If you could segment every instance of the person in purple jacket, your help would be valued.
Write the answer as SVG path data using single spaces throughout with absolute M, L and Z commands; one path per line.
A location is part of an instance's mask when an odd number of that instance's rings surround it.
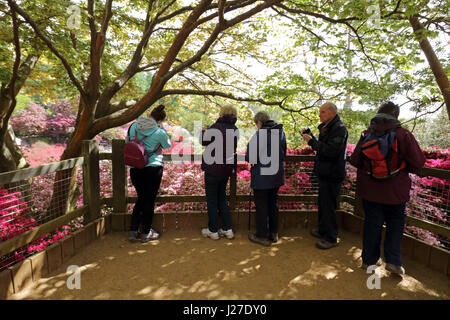
M 386 234 L 384 244 L 384 255 L 386 262 L 386 270 L 398 274 L 404 274 L 406 269 L 402 266 L 401 253 L 401 242 L 405 224 L 406 204 L 410 198 L 411 180 L 408 173 L 418 173 L 425 163 L 425 158 L 414 136 L 407 129 L 403 128 L 398 120 L 400 110 L 397 105 L 389 101 L 381 105 L 375 117 L 371 120 L 369 128 L 363 132 L 359 141 L 352 155 L 349 160 L 351 164 L 357 168 L 357 191 L 362 199 L 363 207 L 365 214 L 363 233 L 362 268 L 366 269 L 371 265 L 381 266 L 380 249 L 382 229 L 384 222 L 386 222 Z M 405 161 L 405 166 L 396 176 L 383 180 L 375 180 L 364 168 L 364 157 L 361 150 L 365 137 L 373 130 L 380 131 L 394 130 L 397 138 L 398 152 L 400 159 Z
M 226 188 L 229 178 L 236 170 L 235 156 L 239 137 L 239 131 L 235 124 L 237 120 L 237 111 L 235 107 L 228 105 L 221 108 L 219 117 L 213 125 L 204 128 L 200 136 L 200 143 L 206 147 L 202 156 L 202 163 L 201 167 L 204 172 L 205 186 L 205 191 L 207 200 L 208 220 L 208 228 L 201 229 L 202 235 L 214 240 L 218 240 L 220 236 L 230 239 L 234 239 L 234 234 L 232 228 L 231 218 L 226 197 Z M 222 228 L 219 228 L 219 212 L 222 220 Z

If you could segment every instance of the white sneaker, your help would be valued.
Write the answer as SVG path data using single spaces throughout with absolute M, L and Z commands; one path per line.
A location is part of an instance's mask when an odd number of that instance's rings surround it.
M 218 232 L 214 232 L 216 233 L 210 231 L 209 228 L 205 228 L 201 230 L 201 232 L 204 237 L 208 237 L 213 240 L 218 240 L 219 238 L 219 234 Z
M 224 237 L 226 237 L 228 239 L 232 239 L 234 238 L 234 234 L 232 230 L 232 229 L 227 230 L 225 231 L 220 228 L 218 231 L 219 236 Z

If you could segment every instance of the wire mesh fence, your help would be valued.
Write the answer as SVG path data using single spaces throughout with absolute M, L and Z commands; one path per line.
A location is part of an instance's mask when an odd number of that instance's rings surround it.
M 204 173 L 201 168 L 201 161 L 172 162 L 168 161 L 164 165 L 162 181 L 159 189 L 158 196 L 190 196 L 194 195 L 201 196 L 205 196 L 204 181 Z M 196 202 L 169 202 L 163 203 L 159 202 L 155 203 L 155 212 L 172 212 L 207 211 L 206 204 L 203 200 Z M 128 197 L 137 197 L 136 191 L 131 182 L 129 172 L 128 168 Z M 135 204 L 128 205 L 128 211 L 131 212 Z
M 82 193 L 82 169 L 78 167 L 73 176 L 67 170 L 45 174 L 21 181 L 0 185 L 0 243 L 16 237 L 58 217 L 68 211 L 78 208 L 83 204 Z M 0 257 L 0 271 L 18 262 L 60 240 L 81 227 L 83 218 L 81 217 L 44 235 L 24 246 Z
M 416 175 L 410 175 L 412 181 L 411 196 L 410 200 L 407 204 L 407 215 L 427 221 L 449 228 L 450 226 L 450 180 L 433 177 L 420 177 Z M 428 243 L 450 250 L 450 239 L 415 226 L 407 225 L 405 232 Z
M 407 214 L 424 220 L 448 227 L 450 226 L 449 209 L 449 180 L 430 177 L 419 177 L 411 174 L 412 181 L 411 198 L 407 205 Z M 186 195 L 205 195 L 204 186 L 204 175 L 201 169 L 201 162 L 197 161 L 182 164 L 167 162 L 164 169 L 164 173 L 160 188 L 159 195 L 181 196 Z M 300 161 L 290 158 L 285 164 L 285 185 L 280 188 L 279 195 L 318 195 L 318 180 L 313 171 L 314 163 L 312 158 Z M 237 166 L 236 183 L 236 195 L 251 195 L 251 169 L 250 164 L 244 161 L 239 161 Z M 406 225 L 405 232 L 430 244 L 436 245 L 446 249 L 450 248 L 448 239 L 429 231 L 417 227 Z M 162 203 L 156 203 L 156 212 L 175 211 L 179 212 L 200 211 L 207 211 L 206 202 Z M 356 195 L 356 168 L 347 164 L 347 175 L 342 184 L 340 194 L 354 199 Z M 317 210 L 316 201 L 310 198 L 300 201 L 284 201 L 279 204 L 280 210 Z M 238 201 L 236 207 L 238 211 L 252 210 L 256 209 L 252 200 L 250 201 Z M 344 202 L 340 204 L 342 209 L 353 212 L 354 206 Z M 129 196 L 137 196 L 130 180 L 128 184 L 129 190 Z M 230 186 L 228 185 L 226 194 L 230 194 Z M 133 205 L 130 205 L 128 210 L 132 211 Z
M 82 167 L 77 167 L 76 174 L 72 176 L 66 172 L 43 174 L 33 178 L 0 186 L 0 242 L 6 241 L 57 217 L 63 212 L 83 205 L 83 188 Z M 450 227 L 449 209 L 450 197 L 450 184 L 448 179 L 444 179 L 411 175 L 412 179 L 411 199 L 407 206 L 407 214 L 446 227 Z M 158 196 L 205 196 L 204 173 L 201 169 L 201 161 L 180 162 L 166 162 Z M 280 188 L 279 195 L 318 195 L 318 182 L 313 173 L 313 163 L 312 158 L 300 161 L 290 158 L 285 164 L 285 185 Z M 55 242 L 82 226 L 82 217 L 58 229 L 7 255 L 0 258 L 0 270 L 16 262 L 21 260 Z M 200 211 L 208 212 L 204 199 L 194 202 L 176 202 L 156 203 L 155 212 L 175 211 L 179 212 Z M 251 167 L 246 161 L 239 161 L 236 177 L 236 195 L 251 195 Z M 417 238 L 449 250 L 450 246 L 449 239 L 415 226 L 407 225 L 405 231 Z M 113 198 L 111 160 L 100 160 L 100 198 Z M 306 197 L 305 201 L 294 201 L 280 202 L 280 210 L 317 210 L 315 197 Z M 341 194 L 355 198 L 356 176 L 356 169 L 348 165 L 346 178 L 341 186 Z M 255 209 L 253 201 L 237 201 L 236 210 Z M 136 197 L 136 193 L 128 175 L 128 197 Z M 354 210 L 352 206 L 345 204 L 348 211 Z M 129 211 L 133 209 L 133 204 L 129 204 Z M 227 195 L 231 193 L 228 184 Z

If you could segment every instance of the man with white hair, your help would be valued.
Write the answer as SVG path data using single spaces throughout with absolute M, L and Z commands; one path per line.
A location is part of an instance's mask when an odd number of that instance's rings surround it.
M 318 228 L 311 230 L 311 235 L 321 239 L 315 245 L 321 249 L 328 249 L 338 245 L 337 238 L 338 234 L 338 230 L 336 218 L 337 197 L 339 193 L 341 185 L 346 175 L 346 148 L 348 136 L 347 129 L 337 113 L 337 109 L 336 105 L 330 102 L 326 102 L 320 107 L 319 116 L 321 123 L 318 127 L 320 134 L 317 140 L 309 130 L 302 130 L 302 135 L 304 139 L 316 152 L 314 171 L 318 178 L 319 186 L 318 213 Z

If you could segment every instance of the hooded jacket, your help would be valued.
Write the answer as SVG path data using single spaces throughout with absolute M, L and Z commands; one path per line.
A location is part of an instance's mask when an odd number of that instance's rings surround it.
M 163 158 L 162 149 L 167 149 L 171 147 L 171 142 L 169 137 L 164 129 L 158 126 L 157 122 L 153 118 L 139 117 L 136 122 L 130 125 L 130 127 L 127 133 L 126 142 L 130 141 L 130 140 L 135 138 L 137 132 L 137 139 L 143 139 L 146 135 L 147 137 L 142 141 L 145 146 L 146 151 L 149 156 L 148 164 L 145 166 L 163 166 Z
M 336 182 L 342 182 L 346 176 L 346 148 L 348 136 L 347 130 L 344 124 L 340 119 L 339 115 L 337 115 L 326 125 L 325 123 L 321 123 L 318 127 L 320 133 L 318 141 L 313 135 L 308 143 L 316 153 L 314 168 L 315 174 L 321 179 L 325 181 Z
M 207 130 L 203 130 L 200 136 L 200 142 L 202 146 L 211 147 L 211 151 L 206 149 L 202 156 L 202 162 L 201 169 L 209 174 L 220 177 L 228 177 L 236 172 L 236 165 L 234 162 L 234 156 L 236 152 L 239 135 L 239 131 L 235 124 L 237 120 L 235 115 L 228 114 L 221 117 L 212 125 Z M 213 144 L 216 139 L 215 134 L 220 134 L 223 142 L 221 146 Z M 204 158 L 209 156 L 213 159 L 208 160 Z M 221 151 L 215 149 L 222 147 Z M 216 155 L 221 159 L 216 159 Z M 222 155 L 220 158 L 220 151 Z M 215 128 L 218 131 L 214 131 Z
M 258 190 L 262 190 L 278 188 L 285 184 L 284 163 L 287 151 L 286 137 L 282 125 L 277 123 L 272 120 L 267 120 L 262 126 L 251 138 L 246 151 L 245 160 L 252 164 L 251 171 L 251 188 Z M 277 154 L 272 155 L 272 147 Z M 274 137 L 278 141 L 273 141 Z
M 418 173 L 425 163 L 426 160 L 414 136 L 406 129 L 401 127 L 400 121 L 388 114 L 379 113 L 371 120 L 369 128 L 361 133 L 361 137 L 352 155 L 349 160 L 351 164 L 357 168 L 357 191 L 362 199 L 373 202 L 392 205 L 406 203 L 410 198 L 409 194 L 411 187 L 411 180 L 408 173 Z M 406 162 L 406 167 L 402 170 L 395 177 L 385 180 L 376 180 L 370 177 L 368 173 L 363 170 L 363 156 L 361 151 L 361 147 L 364 139 L 370 130 L 385 131 L 394 129 L 397 139 L 399 157 Z

